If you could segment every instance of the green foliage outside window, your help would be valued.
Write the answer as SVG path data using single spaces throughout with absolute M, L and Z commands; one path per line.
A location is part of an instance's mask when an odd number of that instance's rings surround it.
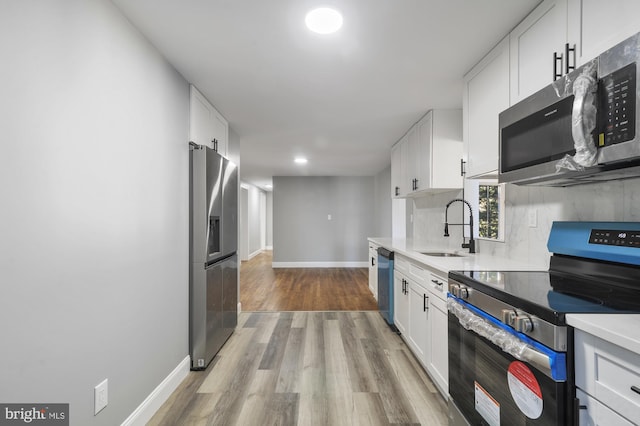
M 499 231 L 500 227 L 499 220 L 500 214 L 499 201 L 500 193 L 498 185 L 481 185 L 479 187 L 479 201 L 478 205 L 479 215 L 479 237 L 491 239 L 500 239 Z

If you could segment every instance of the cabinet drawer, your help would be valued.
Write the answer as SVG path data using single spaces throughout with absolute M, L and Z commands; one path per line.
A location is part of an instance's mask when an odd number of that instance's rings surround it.
M 579 414 L 579 424 L 582 426 L 632 426 L 633 424 L 598 401 L 579 389 L 576 389 L 576 396 L 581 407 Z
M 575 331 L 576 350 L 576 385 L 601 402 L 634 423 L 640 424 L 640 381 L 640 355 L 578 330 Z
M 438 297 L 443 301 L 446 301 L 447 295 L 447 280 L 441 276 L 432 273 L 429 278 L 429 282 L 428 282 L 431 293 Z
M 430 275 L 428 271 L 418 264 L 411 262 L 410 265 L 410 273 L 411 277 L 424 286 L 429 276 Z
M 396 255 L 395 257 L 394 264 L 394 269 L 399 271 L 405 274 L 405 275 L 409 275 L 410 273 L 411 264 L 409 260 L 400 256 Z

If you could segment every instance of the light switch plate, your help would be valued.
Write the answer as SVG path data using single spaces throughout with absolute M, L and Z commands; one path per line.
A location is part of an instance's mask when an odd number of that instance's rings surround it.
M 103 381 L 94 388 L 94 415 L 96 415 L 103 409 L 107 406 L 108 402 L 108 379 L 106 379 Z

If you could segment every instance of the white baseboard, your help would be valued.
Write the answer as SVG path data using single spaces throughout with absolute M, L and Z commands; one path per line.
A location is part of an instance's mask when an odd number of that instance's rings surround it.
M 178 365 L 149 395 L 120 426 L 144 426 L 159 409 L 186 377 L 190 370 L 191 359 L 189 355 L 178 364 Z
M 250 260 L 254 257 L 261 253 L 262 252 L 261 248 L 260 250 L 254 251 L 253 253 L 249 254 L 248 260 Z
M 240 302 L 238 302 L 237 307 L 238 314 L 240 314 L 242 311 L 242 303 Z
M 368 261 L 362 262 L 272 262 L 272 268 L 364 268 L 368 267 Z
M 273 246 L 267 245 L 269 246 L 265 246 L 265 250 L 270 251 L 274 250 L 273 249 Z

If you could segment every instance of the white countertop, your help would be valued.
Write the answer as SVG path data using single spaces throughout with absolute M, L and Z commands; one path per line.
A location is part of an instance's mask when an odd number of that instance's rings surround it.
M 428 256 L 420 253 L 426 252 L 453 251 L 423 241 L 416 241 L 411 239 L 369 238 L 369 241 L 412 259 L 422 264 L 446 273 L 452 270 L 517 270 L 530 271 L 547 269 L 526 263 L 480 253 L 470 254 L 466 251 L 458 250 L 452 252 L 463 254 L 463 257 L 440 257 Z M 566 318 L 569 325 L 607 341 L 640 354 L 640 314 L 567 314 Z
M 452 270 L 509 270 L 513 271 L 518 270 L 526 271 L 539 270 L 546 270 L 546 268 L 532 265 L 526 262 L 517 261 L 480 253 L 471 254 L 464 250 L 455 250 L 445 249 L 432 243 L 410 239 L 376 238 L 369 238 L 369 241 L 412 259 L 420 263 L 446 273 Z M 421 252 L 443 252 L 441 251 L 459 253 L 463 257 L 440 257 L 421 254 Z
M 576 328 L 631 351 L 640 354 L 640 314 L 567 314 L 566 317 L 568 324 Z

